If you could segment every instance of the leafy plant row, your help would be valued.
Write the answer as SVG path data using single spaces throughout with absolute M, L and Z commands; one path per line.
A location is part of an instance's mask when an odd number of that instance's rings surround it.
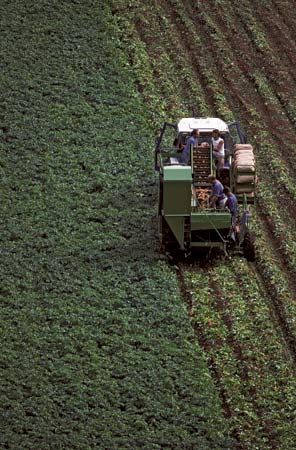
M 221 265 L 207 274 L 203 272 L 187 275 L 187 281 L 193 300 L 192 323 L 207 354 L 209 363 L 219 376 L 217 383 L 229 409 L 229 419 L 233 434 L 238 433 L 239 440 L 244 447 L 249 448 L 261 447 L 272 448 L 277 441 L 278 448 L 288 448 L 293 441 L 293 427 L 286 426 L 284 431 L 281 424 L 291 423 L 292 406 L 295 399 L 293 377 L 289 357 L 286 355 L 281 335 L 270 319 L 270 308 L 256 279 L 250 277 L 251 272 L 245 262 L 236 260 L 229 266 Z M 234 271 L 239 274 L 238 278 L 233 277 Z M 272 434 L 270 429 L 272 423 Z
M 278 6 L 272 2 L 259 2 L 255 3 L 245 2 L 243 6 L 236 2 L 222 1 L 218 3 L 211 1 L 203 6 L 201 15 L 206 23 L 210 26 L 211 34 L 216 43 L 221 39 L 227 39 L 228 45 L 223 47 L 230 49 L 237 66 L 243 68 L 245 77 L 254 82 L 253 74 L 259 66 L 264 77 L 268 80 L 270 89 L 281 105 L 278 111 L 273 111 L 277 115 L 283 109 L 285 116 L 281 118 L 286 122 L 286 125 L 289 129 L 289 120 L 293 125 L 295 121 L 295 94 L 292 87 L 294 76 L 293 67 L 294 61 L 291 57 L 291 52 L 286 48 L 294 45 L 291 35 L 291 24 L 287 26 L 289 6 L 286 4 L 284 17 L 278 13 Z M 235 68 L 232 61 L 231 73 Z M 283 29 L 286 37 L 282 39 Z M 290 10 L 289 18 L 293 15 Z M 258 13 L 254 15 L 255 8 Z M 195 6 L 190 1 L 191 7 Z M 222 54 L 224 59 L 224 51 Z

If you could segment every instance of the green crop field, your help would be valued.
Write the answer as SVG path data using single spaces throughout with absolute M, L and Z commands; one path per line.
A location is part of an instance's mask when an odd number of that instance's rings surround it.
M 1 394 L 0 449 L 193 449 L 291 450 L 295 448 L 296 288 L 296 190 L 295 186 L 296 64 L 296 12 L 291 2 L 210 0 L 206 2 L 171 0 L 141 2 L 137 0 L 1 1 L 1 70 L 0 147 L 1 203 L 0 266 Z M 218 116 L 227 121 L 239 119 L 255 149 L 259 179 L 256 205 L 252 218 L 258 257 L 252 264 L 239 257 L 172 266 L 159 249 L 157 222 L 157 176 L 153 170 L 153 142 L 164 120 L 175 121 L 190 114 L 193 106 L 202 115 Z

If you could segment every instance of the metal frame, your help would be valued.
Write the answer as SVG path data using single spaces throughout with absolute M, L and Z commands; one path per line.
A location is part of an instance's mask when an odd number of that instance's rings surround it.
M 178 125 L 166 122 L 165 122 L 162 128 L 159 136 L 156 140 L 155 151 L 155 170 L 159 172 L 160 166 L 158 163 L 158 154 L 160 154 L 162 150 L 161 148 L 161 144 L 163 136 L 167 128 L 168 127 L 175 128 L 173 129 L 177 130 L 177 126 Z
M 246 134 L 242 128 L 239 122 L 235 121 L 227 124 L 229 131 L 230 136 L 232 139 L 231 133 L 231 129 L 235 129 L 239 137 L 241 145 L 242 144 L 246 144 L 247 142 L 247 138 Z

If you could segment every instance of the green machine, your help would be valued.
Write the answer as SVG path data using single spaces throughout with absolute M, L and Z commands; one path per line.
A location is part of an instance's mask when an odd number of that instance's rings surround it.
M 250 207 L 254 202 L 255 182 L 256 178 L 254 154 L 251 146 L 246 143 L 246 137 L 238 123 L 227 124 L 218 118 L 186 118 L 180 120 L 178 124 L 165 123 L 156 141 L 155 154 L 155 168 L 159 173 L 159 232 L 163 250 L 180 250 L 188 255 L 193 250 L 219 248 L 228 254 L 231 249 L 242 253 L 249 260 L 254 260 L 255 256 L 254 239 L 249 230 Z M 229 210 L 222 206 L 212 208 L 209 201 L 211 195 L 212 183 L 208 176 L 215 175 L 225 186 L 229 186 L 237 198 L 239 206 L 239 215 L 233 218 Z M 213 157 L 213 148 L 212 133 L 215 128 L 219 130 L 225 146 L 225 157 L 219 167 L 219 178 L 215 161 Z M 182 163 L 182 150 L 193 129 L 199 129 L 199 138 L 196 146 L 190 148 L 189 162 Z

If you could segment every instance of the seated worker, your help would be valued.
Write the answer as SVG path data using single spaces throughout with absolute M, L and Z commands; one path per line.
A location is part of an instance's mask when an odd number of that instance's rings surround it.
M 237 200 L 236 196 L 233 194 L 228 186 L 225 186 L 224 190 L 223 191 L 226 196 L 225 208 L 228 208 L 229 212 L 230 210 L 232 220 L 232 224 L 233 228 L 235 226 L 238 209 Z
M 214 157 L 217 161 L 217 172 L 218 176 L 220 176 L 220 172 L 224 165 L 225 152 L 224 145 L 224 140 L 221 138 L 220 133 L 218 129 L 214 129 L 212 133 L 213 158 Z
M 226 198 L 223 191 L 223 186 L 221 182 L 213 175 L 211 175 L 207 178 L 212 182 L 212 190 L 211 194 L 209 198 L 209 207 L 212 208 L 216 208 L 220 209 L 224 207 L 226 200 Z
M 190 149 L 192 145 L 193 147 L 198 145 L 199 130 L 198 129 L 194 129 L 191 134 L 191 137 L 188 139 L 186 144 L 179 159 L 180 163 L 183 163 L 188 164 L 190 160 Z

